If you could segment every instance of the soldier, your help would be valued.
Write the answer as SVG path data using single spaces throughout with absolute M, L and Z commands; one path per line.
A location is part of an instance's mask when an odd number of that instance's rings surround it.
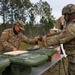
M 55 23 L 55 28 L 60 29 L 58 30 L 62 30 L 64 27 L 65 22 L 64 17 L 64 15 L 62 15 L 62 17 L 61 15 L 59 19 L 57 19 L 57 21 Z
M 64 24 L 65 25 L 64 15 L 63 15 L 56 21 L 55 26 L 54 28 L 49 30 L 49 31 L 46 35 L 47 37 L 57 35 L 61 33 L 61 31 L 65 28 Z
M 46 46 L 50 46 L 55 45 L 64 44 L 64 47 L 66 51 L 66 53 L 68 56 L 68 75 L 75 75 L 75 5 L 73 4 L 69 4 L 65 6 L 62 10 L 62 15 L 64 15 L 64 18 L 66 22 L 66 26 L 65 24 L 66 27 L 62 30 L 60 34 L 55 36 L 49 37 L 44 36 L 46 37 L 39 37 L 39 39 L 37 40 L 44 42 L 42 43 Z
M 14 26 L 13 28 L 7 29 L 3 31 L 1 36 L 0 41 L 2 45 L 2 48 L 3 52 L 12 51 L 18 50 L 20 46 L 21 42 L 24 42 L 28 44 L 37 44 L 38 42 L 36 38 L 32 39 L 27 38 L 26 36 L 22 34 L 22 31 L 26 29 L 24 29 L 25 24 L 20 20 L 18 20 Z

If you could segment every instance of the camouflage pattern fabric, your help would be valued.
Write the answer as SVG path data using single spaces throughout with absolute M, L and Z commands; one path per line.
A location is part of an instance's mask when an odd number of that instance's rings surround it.
M 55 28 L 59 29 L 60 30 L 64 29 L 66 25 L 66 22 L 64 18 L 64 16 L 63 14 L 60 18 L 59 17 L 55 23 Z
M 57 35 L 50 37 L 44 37 L 43 40 L 43 44 L 46 46 L 58 45 L 64 43 L 65 50 L 67 55 L 68 55 L 68 75 L 75 75 L 75 18 L 73 21 L 68 24 L 66 28 L 62 30 L 62 32 L 58 35 Z
M 4 51 L 9 51 L 13 49 L 14 48 L 15 48 L 19 49 L 20 43 L 23 42 L 27 43 L 28 44 L 36 44 L 35 39 L 29 39 L 21 33 L 17 34 L 18 35 L 14 34 L 13 28 L 9 28 L 11 29 L 7 29 L 3 31 L 1 36 L 0 41 L 2 45 Z
M 17 22 L 19 26 L 19 27 L 21 30 L 25 30 L 24 27 L 25 25 L 23 21 L 19 20 Z
M 63 43 L 67 54 L 68 56 L 68 75 L 75 75 L 75 20 L 73 17 L 73 20 L 67 23 L 66 26 L 59 35 L 57 35 L 50 37 L 46 37 L 46 35 L 43 39 L 43 44 L 46 46 L 58 45 Z M 67 14 L 71 14 L 70 15 L 75 13 L 75 5 L 71 4 L 70 4 L 66 6 L 65 6 L 62 11 L 63 16 L 64 15 Z
M 75 75 L 75 55 L 71 54 L 72 55 L 68 55 L 68 75 Z
M 51 36 L 60 34 L 62 30 L 51 30 L 50 28 L 50 32 Z
M 70 14 L 75 13 L 75 5 L 73 4 L 69 4 L 67 5 L 62 9 L 62 13 L 63 15 L 66 14 Z
M 66 51 L 67 51 L 67 53 L 71 54 L 71 53 L 75 54 L 75 18 L 71 23 L 70 21 L 70 25 L 69 23 L 66 28 L 62 30 L 62 32 L 58 35 L 53 36 L 49 37 L 44 37 L 43 40 L 43 44 L 46 46 L 58 45 L 64 43 Z M 71 50 L 71 52 L 68 51 Z M 66 47 L 67 45 L 67 49 Z M 73 47 L 70 47 L 71 46 Z M 68 49 L 68 47 L 69 47 L 69 48 Z
M 63 30 L 66 26 L 66 22 L 64 18 L 64 15 L 63 15 L 56 21 L 55 26 L 55 28 L 59 30 L 50 29 L 49 32 L 51 35 L 51 36 L 60 34 L 62 32 L 61 25 L 63 28 Z

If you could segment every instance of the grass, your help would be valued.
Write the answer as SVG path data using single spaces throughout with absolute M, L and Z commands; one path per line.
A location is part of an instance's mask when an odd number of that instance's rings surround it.
M 31 47 L 35 45 L 30 45 L 22 42 L 20 46 L 19 50 L 25 50 L 29 47 Z
M 19 50 L 25 50 L 30 47 L 35 46 L 33 45 L 27 44 L 22 42 L 20 46 Z M 42 42 L 37 43 L 40 45 L 41 43 Z

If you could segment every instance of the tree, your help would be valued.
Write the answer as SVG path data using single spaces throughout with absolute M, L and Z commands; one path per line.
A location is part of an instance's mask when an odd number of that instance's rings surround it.
M 36 3 L 34 7 L 36 11 L 36 14 L 41 16 L 40 19 L 40 23 L 42 31 L 42 33 L 43 35 L 47 33 L 49 30 L 49 29 L 53 28 L 54 24 L 54 18 L 51 14 L 52 12 L 52 8 L 50 8 L 50 6 L 46 1 L 44 2 L 41 0 L 40 1 Z
M 30 32 L 29 33 L 31 36 L 36 33 L 33 32 L 35 32 L 40 33 L 44 35 L 45 34 L 50 30 L 48 29 L 51 29 L 54 25 L 54 18 L 51 14 L 52 8 L 50 8 L 50 5 L 45 1 L 40 0 L 40 1 L 34 4 L 29 1 L 31 0 L 0 0 L 0 8 L 1 12 L 0 10 L 0 15 L 3 16 L 3 23 L 6 23 L 12 26 L 11 27 L 13 26 L 13 21 L 17 21 L 19 19 L 23 20 L 25 23 L 25 24 L 29 25 L 26 27 L 28 28 L 26 32 L 29 30 Z M 36 18 L 36 16 L 40 15 L 38 16 L 40 16 L 39 19 L 39 23 L 37 23 Z M 2 27 L 3 25 L 4 29 L 8 27 L 4 27 L 6 26 L 10 27 L 10 26 L 2 24 Z M 28 21 L 27 23 L 27 19 L 29 19 Z

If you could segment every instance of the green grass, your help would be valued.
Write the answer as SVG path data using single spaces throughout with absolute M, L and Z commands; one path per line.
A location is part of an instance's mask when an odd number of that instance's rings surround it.
M 19 50 L 24 50 L 28 48 L 29 47 L 35 46 L 34 45 L 30 45 L 22 42 L 20 46 Z
M 30 45 L 22 42 L 20 46 L 19 50 L 24 50 L 30 47 L 34 46 L 36 45 Z M 42 44 L 40 41 L 38 44 Z

